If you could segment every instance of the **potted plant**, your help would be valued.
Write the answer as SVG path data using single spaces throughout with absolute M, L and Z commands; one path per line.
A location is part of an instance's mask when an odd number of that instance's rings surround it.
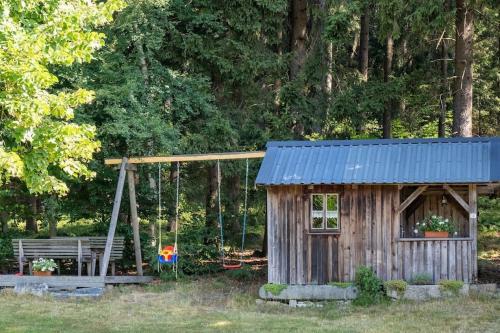
M 450 232 L 453 232 L 454 228 L 450 220 L 441 216 L 434 215 L 430 215 L 419 222 L 417 222 L 417 227 L 419 231 L 424 233 L 424 238 L 448 238 Z
M 36 276 L 50 276 L 55 269 L 57 268 L 57 264 L 55 263 L 53 259 L 48 259 L 40 258 L 38 259 L 33 261 L 33 274 Z

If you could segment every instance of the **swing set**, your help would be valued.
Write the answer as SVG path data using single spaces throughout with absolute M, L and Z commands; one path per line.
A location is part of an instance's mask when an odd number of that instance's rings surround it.
M 177 266 L 179 258 L 178 237 L 180 184 L 180 163 L 194 161 L 216 161 L 217 171 L 217 178 L 218 224 L 220 231 L 220 251 L 222 267 L 227 270 L 233 270 L 241 268 L 243 263 L 243 253 L 245 241 L 248 212 L 248 193 L 249 159 L 256 158 L 263 158 L 266 153 L 262 151 L 254 152 L 238 152 L 211 154 L 199 154 L 145 157 L 136 157 L 117 159 L 105 159 L 105 165 L 120 165 L 120 170 L 106 246 L 103 258 L 102 267 L 108 267 L 111 249 L 117 222 L 126 174 L 128 179 L 131 214 L 137 272 L 142 277 L 142 259 L 140 247 L 139 228 L 135 188 L 135 180 L 136 164 L 158 164 L 158 270 L 161 270 L 161 265 L 171 265 L 177 279 Z M 239 260 L 235 261 L 227 258 L 224 247 L 224 228 L 221 198 L 221 181 L 220 160 L 238 160 L 246 159 L 245 175 L 244 206 L 242 228 L 241 251 Z M 163 246 L 161 239 L 162 206 L 161 201 L 161 163 L 176 163 L 177 174 L 176 185 L 174 244 Z

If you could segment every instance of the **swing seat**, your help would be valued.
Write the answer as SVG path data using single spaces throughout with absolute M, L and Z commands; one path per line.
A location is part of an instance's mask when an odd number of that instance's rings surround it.
M 223 268 L 227 270 L 233 270 L 240 269 L 242 266 L 241 261 L 240 263 L 228 264 L 223 264 Z
M 173 254 L 166 257 L 162 255 L 158 255 L 158 260 L 160 264 L 172 264 L 177 263 L 177 254 Z
M 177 259 L 176 247 L 174 246 L 165 246 L 160 252 L 158 255 L 158 260 L 160 264 L 170 264 L 177 263 Z

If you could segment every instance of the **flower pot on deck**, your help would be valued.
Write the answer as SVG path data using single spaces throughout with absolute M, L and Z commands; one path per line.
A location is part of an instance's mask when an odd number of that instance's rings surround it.
M 52 275 L 52 271 L 33 271 L 33 275 L 36 276 L 50 276 Z
M 446 231 L 425 231 L 424 234 L 425 238 L 447 238 L 449 237 L 449 233 Z

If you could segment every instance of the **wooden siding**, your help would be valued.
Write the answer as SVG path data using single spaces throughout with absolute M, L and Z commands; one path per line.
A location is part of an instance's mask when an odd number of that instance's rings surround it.
M 371 185 L 355 186 L 315 186 L 311 188 L 304 186 L 268 186 L 267 197 L 268 241 L 268 281 L 272 283 L 299 284 L 322 284 L 332 281 L 352 281 L 359 266 L 364 265 L 372 267 L 378 276 L 384 280 L 408 278 L 416 274 L 429 272 L 436 278 L 454 278 L 469 281 L 473 278 L 474 264 L 471 260 L 474 244 L 471 240 L 459 240 L 435 241 L 423 240 L 399 241 L 400 225 L 400 218 L 397 212 L 400 202 L 400 191 L 397 185 Z M 310 232 L 310 214 L 310 193 L 339 193 L 340 234 Z
M 461 280 L 465 282 L 469 282 L 473 280 L 472 255 L 472 240 L 458 240 L 450 239 L 446 240 L 411 240 L 398 242 L 399 262 L 400 269 L 400 279 L 409 280 L 420 274 L 428 274 L 436 282 L 442 279 Z

